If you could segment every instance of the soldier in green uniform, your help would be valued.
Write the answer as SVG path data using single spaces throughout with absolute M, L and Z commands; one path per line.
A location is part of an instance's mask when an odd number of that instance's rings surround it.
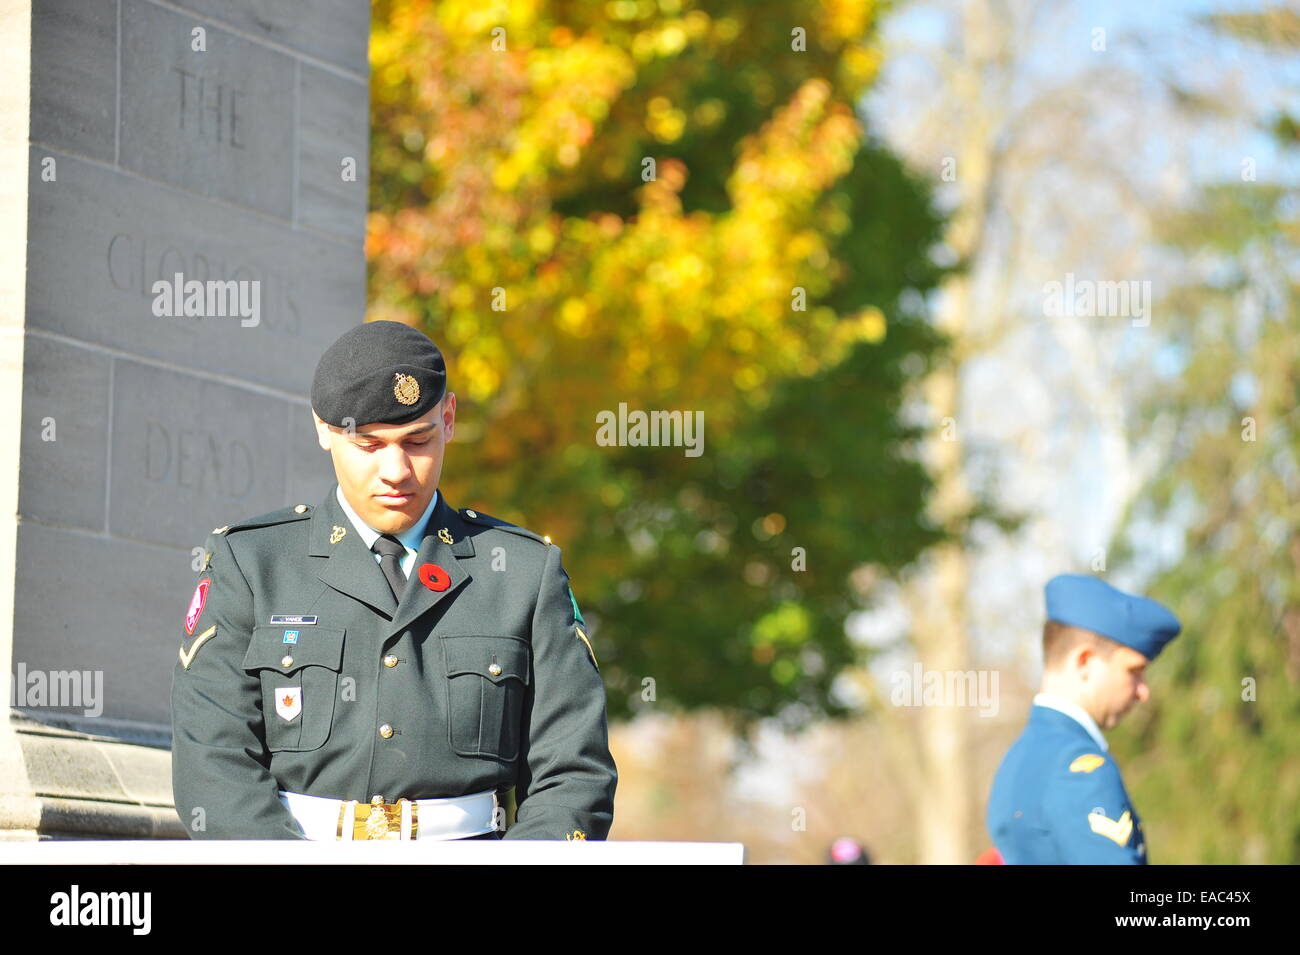
M 218 528 L 207 538 L 205 560 L 187 613 L 173 681 L 173 784 L 177 812 L 193 838 L 290 839 L 520 838 L 604 839 L 611 824 L 617 771 L 608 748 L 604 686 L 557 546 L 530 531 L 446 501 L 438 489 L 446 443 L 453 438 L 456 404 L 439 350 L 424 334 L 401 323 L 380 321 L 349 329 L 321 358 L 310 395 L 320 444 L 331 453 L 338 482 L 317 506 L 302 504 Z

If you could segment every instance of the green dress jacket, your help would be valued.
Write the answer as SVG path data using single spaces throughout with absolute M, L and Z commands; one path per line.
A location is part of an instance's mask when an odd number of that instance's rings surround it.
M 440 491 L 400 603 L 331 489 L 320 506 L 297 505 L 213 531 L 185 620 L 173 682 L 173 784 L 176 809 L 192 838 L 261 839 L 305 838 L 277 791 L 361 801 L 453 797 L 493 790 L 514 809 L 504 839 L 605 839 L 611 824 L 617 772 L 608 748 L 605 689 L 557 547 L 529 531 L 468 509 L 454 510 Z

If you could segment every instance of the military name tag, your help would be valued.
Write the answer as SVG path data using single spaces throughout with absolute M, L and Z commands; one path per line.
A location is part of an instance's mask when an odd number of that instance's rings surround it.
M 318 615 L 272 615 L 270 619 L 270 625 L 274 626 L 279 625 L 317 625 Z

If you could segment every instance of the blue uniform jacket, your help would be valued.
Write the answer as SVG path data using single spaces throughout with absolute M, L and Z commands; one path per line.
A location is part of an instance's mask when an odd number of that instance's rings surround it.
M 1131 803 L 1115 763 L 1079 722 L 1058 710 L 1034 704 L 1025 730 L 1007 753 L 995 777 L 988 804 L 987 827 L 1006 864 L 1147 864 L 1146 847 L 1138 815 Z

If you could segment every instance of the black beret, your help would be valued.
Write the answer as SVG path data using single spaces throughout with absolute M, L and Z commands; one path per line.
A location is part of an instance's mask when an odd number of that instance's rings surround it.
M 402 424 L 419 418 L 431 410 L 442 398 L 446 389 L 446 372 L 444 360 L 438 348 L 425 334 L 403 323 L 392 321 L 373 321 L 351 328 L 326 350 L 317 366 L 311 390 L 311 402 L 316 415 L 329 424 L 345 428 L 348 417 L 357 426 L 373 423 Z

